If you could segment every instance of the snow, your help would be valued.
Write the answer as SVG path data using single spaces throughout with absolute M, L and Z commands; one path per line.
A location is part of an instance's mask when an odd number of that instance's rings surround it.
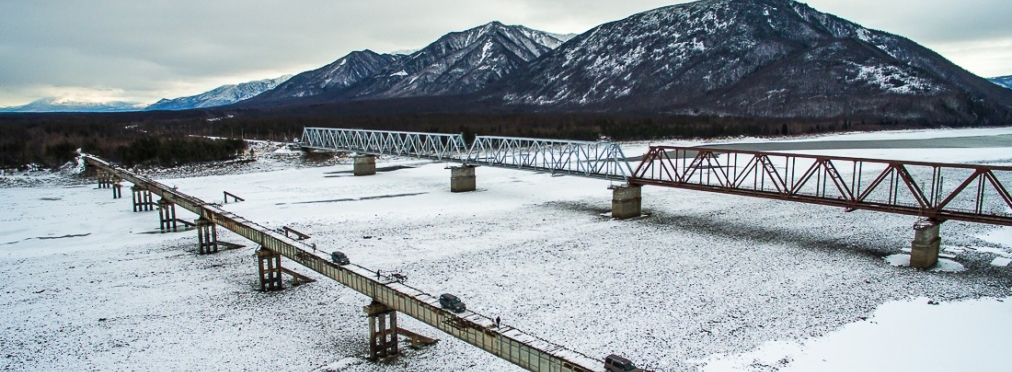
M 891 302 L 880 306 L 871 317 L 848 325 L 822 338 L 796 342 L 769 342 L 753 352 L 728 357 L 716 356 L 705 361 L 704 371 L 731 371 L 776 370 L 781 372 L 806 371 L 989 371 L 1006 370 L 1005 358 L 1007 345 L 1012 344 L 1012 322 L 1007 321 L 1012 313 L 1012 301 L 991 298 L 949 303 L 945 302 L 935 305 L 933 300 L 922 297 L 906 301 Z M 981 339 L 970 342 L 965 338 L 967 334 L 980 334 Z
M 411 286 L 430 293 L 457 293 L 471 309 L 542 339 L 597 358 L 614 352 L 652 370 L 790 370 L 1003 370 L 1002 349 L 1010 343 L 1012 268 L 991 264 L 1012 249 L 1012 234 L 1005 228 L 948 221 L 941 232 L 948 256 L 933 272 L 897 267 L 910 244 L 912 217 L 705 193 L 650 187 L 643 188 L 644 217 L 621 221 L 607 218 L 611 197 L 606 181 L 483 167 L 477 169 L 477 192 L 450 194 L 447 164 L 381 156 L 378 168 L 403 166 L 368 177 L 352 177 L 350 160 L 342 157 L 315 168 L 270 143 L 261 143 L 256 162 L 217 167 L 146 171 L 150 176 L 209 202 L 220 202 L 223 189 L 247 199 L 222 207 L 267 227 L 288 226 L 309 234 L 322 251 L 341 250 L 362 267 L 406 273 Z M 433 371 L 440 370 L 516 371 L 520 369 L 405 316 L 398 317 L 402 327 L 442 341 L 419 351 L 402 344 L 405 355 L 388 364 L 365 362 L 367 327 L 361 309 L 370 299 L 285 260 L 290 268 L 321 281 L 272 293 L 257 293 L 253 246 L 221 228 L 219 239 L 248 246 L 205 256 L 196 255 L 196 232 L 158 233 L 156 212 L 131 212 L 129 195 L 115 200 L 92 184 L 74 183 L 56 171 L 35 187 L 0 187 L 0 263 L 8 279 L 0 283 L 0 341 L 5 347 L 1 364 L 5 370 L 158 370 L 167 367 L 195 370 Z M 1003 133 L 998 129 L 850 134 L 822 138 L 894 139 Z M 952 151 L 946 155 L 959 162 L 991 161 L 1010 148 L 993 148 L 986 151 Z M 625 154 L 633 157 L 650 145 L 703 142 L 654 141 L 625 144 Z M 903 149 L 909 155 L 933 156 L 938 149 Z M 879 149 L 848 150 L 851 156 L 869 156 Z M 196 218 L 180 208 L 180 218 Z

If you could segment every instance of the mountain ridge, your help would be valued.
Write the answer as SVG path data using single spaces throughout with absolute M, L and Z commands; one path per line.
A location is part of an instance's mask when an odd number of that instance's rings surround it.
M 233 104 L 250 98 L 272 89 L 291 78 L 293 75 L 284 75 L 277 78 L 252 81 L 236 84 L 226 84 L 206 92 L 195 95 L 170 99 L 162 99 L 155 103 L 144 108 L 144 111 L 165 110 L 172 111 L 223 106 Z

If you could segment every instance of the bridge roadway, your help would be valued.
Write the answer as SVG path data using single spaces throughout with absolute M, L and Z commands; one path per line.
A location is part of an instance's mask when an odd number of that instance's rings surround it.
M 563 372 L 568 371 L 577 372 L 604 371 L 602 361 L 528 334 L 518 329 L 504 325 L 497 328 L 493 319 L 470 310 L 457 314 L 441 308 L 437 298 L 423 291 L 398 282 L 389 282 L 376 278 L 376 271 L 352 264 L 343 266 L 332 263 L 326 258 L 318 256 L 314 247 L 288 237 L 223 209 L 219 206 L 185 194 L 158 182 L 117 167 L 95 156 L 83 155 L 87 164 L 144 188 L 163 199 L 180 206 L 257 244 L 336 281 L 385 305 L 512 363 L 530 371 Z

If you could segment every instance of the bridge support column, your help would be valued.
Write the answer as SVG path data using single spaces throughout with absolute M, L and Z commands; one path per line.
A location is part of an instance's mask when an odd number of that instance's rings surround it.
M 165 199 L 161 199 L 157 202 L 158 206 L 160 225 L 160 230 L 164 232 L 170 229 L 173 231 L 177 231 L 177 226 L 175 205 Z
M 134 212 L 143 211 L 149 211 L 153 210 L 154 201 L 153 203 L 151 194 L 149 190 L 143 187 L 134 185 L 132 188 L 133 196 L 133 208 Z
M 256 253 L 258 260 L 258 265 L 259 279 L 261 291 L 267 292 L 270 291 L 283 290 L 283 283 L 281 261 L 281 254 L 272 251 L 262 247 Z
M 467 165 L 463 165 L 458 167 L 450 167 L 451 171 L 451 192 L 467 192 L 476 190 L 476 185 L 475 166 Z
M 916 268 L 923 269 L 927 269 L 935 265 L 938 260 L 940 245 L 940 240 L 939 233 L 941 222 L 933 220 L 920 220 L 914 226 L 914 231 L 915 235 L 914 239 L 911 243 L 911 249 L 910 266 Z
M 612 217 L 618 219 L 625 219 L 641 216 L 641 190 L 642 186 L 638 185 L 621 185 L 610 187 L 613 191 L 612 210 Z
M 117 177 L 112 185 L 112 189 L 113 199 L 117 199 L 122 198 L 122 186 L 119 179 Z
M 360 155 L 354 157 L 354 172 L 353 172 L 355 176 L 361 176 L 376 175 L 376 156 L 372 155 Z
M 375 361 L 379 359 L 393 356 L 398 354 L 398 332 L 396 311 L 389 307 L 373 299 L 371 304 L 363 308 L 368 316 L 370 330 L 369 335 L 370 341 L 370 360 Z
M 196 225 L 198 234 L 199 254 L 206 254 L 218 252 L 218 248 L 216 229 L 216 225 L 211 221 L 202 217 L 196 220 Z
M 97 174 L 98 188 L 101 189 L 105 188 L 109 188 L 111 184 L 111 180 L 112 176 L 108 173 L 98 169 Z

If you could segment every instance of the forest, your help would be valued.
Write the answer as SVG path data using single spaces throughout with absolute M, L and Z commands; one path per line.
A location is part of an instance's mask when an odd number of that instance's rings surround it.
M 449 133 L 462 133 L 468 141 L 477 135 L 491 135 L 582 140 L 648 140 L 753 136 L 762 137 L 858 130 L 896 129 L 941 126 L 937 123 L 847 119 L 824 120 L 735 118 L 731 117 L 663 115 L 627 115 L 580 113 L 428 113 L 342 114 L 324 111 L 241 112 L 196 111 L 101 114 L 66 113 L 62 114 L 0 114 L 0 169 L 23 168 L 30 164 L 46 167 L 57 167 L 73 159 L 79 149 L 127 166 L 170 166 L 199 162 L 231 159 L 246 148 L 245 139 L 292 141 L 300 136 L 306 126 Z

